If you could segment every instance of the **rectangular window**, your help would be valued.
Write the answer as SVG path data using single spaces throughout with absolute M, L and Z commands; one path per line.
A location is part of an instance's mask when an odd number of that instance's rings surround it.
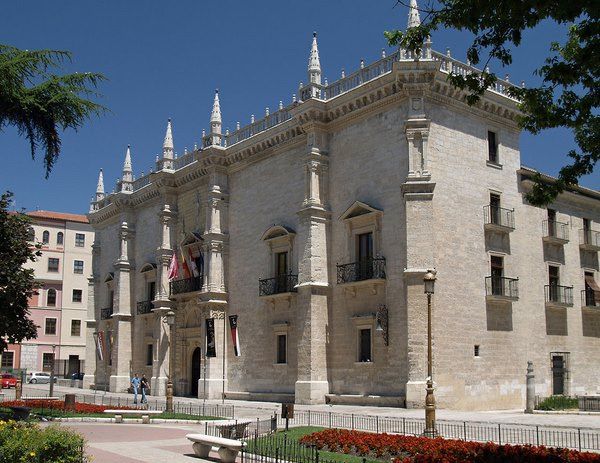
M 114 307 L 114 291 L 111 290 L 109 293 L 109 306 L 112 310 Z
M 63 244 L 64 236 L 63 232 L 58 232 L 57 237 L 57 244 L 58 246 L 62 246 Z
M 591 224 L 591 220 L 586 218 L 583 218 L 583 239 L 584 243 L 582 244 L 591 244 L 592 242 Z
M 154 300 L 156 291 L 156 283 L 154 282 L 149 282 L 147 288 L 148 293 L 147 296 L 147 300 L 151 301 Z
M 287 363 L 287 335 L 283 334 L 279 334 L 277 337 L 277 364 L 283 364 Z
M 85 245 L 85 234 L 77 233 L 75 235 L 75 246 L 78 247 L 84 247 Z
M 57 325 L 57 319 L 55 318 L 46 318 L 45 321 L 45 335 L 56 335 Z
M 59 259 L 57 258 L 49 258 L 48 261 L 48 272 L 58 272 L 59 270 Z
M 76 274 L 83 274 L 84 264 L 84 262 L 80 260 L 74 260 L 74 267 L 73 272 Z
M 77 337 L 81 336 L 81 320 L 71 320 L 71 336 L 77 336 Z
M 365 329 L 359 329 L 359 349 L 358 362 L 372 362 L 371 353 L 371 331 L 370 327 Z
M 288 254 L 287 252 L 280 252 L 276 254 L 276 275 L 278 276 L 282 275 L 286 275 L 288 272 L 287 260 Z
M 490 217 L 491 223 L 496 224 L 501 224 L 501 216 L 500 212 L 501 204 L 501 199 L 499 194 L 494 193 L 490 193 Z
M 497 138 L 497 134 L 492 131 L 488 131 L 488 161 L 493 163 L 498 164 L 498 153 Z
M 560 284 L 559 273 L 559 267 L 550 265 L 549 268 L 549 285 L 552 286 L 557 286 Z
M 357 235 L 357 255 L 359 263 L 373 258 L 373 236 L 372 232 Z
M 148 366 L 152 366 L 153 364 L 153 346 L 152 344 L 148 344 L 147 346 L 146 359 L 146 365 Z
M 548 236 L 552 237 L 556 236 L 556 211 L 552 209 L 548 209 L 547 211 L 548 223 Z
M 82 290 L 80 289 L 73 289 L 72 298 L 72 302 L 82 302 Z
M 480 355 L 480 346 L 478 345 L 474 345 L 474 357 L 479 357 Z
M 54 354 L 52 353 L 43 353 L 43 363 L 42 367 L 43 371 L 51 371 L 54 361 Z
M 492 295 L 503 295 L 503 283 L 502 278 L 504 275 L 504 266 L 503 257 L 499 256 L 491 256 L 490 264 L 491 266 L 491 271 Z
M 1 367 L 4 368 L 13 368 L 14 364 L 14 352 L 10 351 L 6 351 L 2 353 L 1 358 Z

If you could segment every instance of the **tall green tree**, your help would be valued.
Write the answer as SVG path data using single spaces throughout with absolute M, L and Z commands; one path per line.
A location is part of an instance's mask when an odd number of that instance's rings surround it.
M 535 134 L 545 129 L 564 127 L 572 131 L 578 148 L 568 152 L 569 162 L 560 170 L 557 183 L 544 183 L 539 176 L 527 199 L 533 204 L 544 205 L 554 200 L 558 194 L 573 185 L 577 185 L 581 177 L 592 173 L 600 155 L 600 122 L 598 110 L 600 99 L 600 2 L 596 0 L 431 0 L 429 4 L 419 9 L 423 20 L 420 26 L 411 28 L 404 32 L 399 30 L 384 32 L 390 45 L 400 45 L 410 49 L 420 49 L 425 39 L 435 30 L 442 27 L 471 32 L 475 37 L 466 54 L 473 65 L 483 62 L 484 70 L 489 60 L 498 60 L 502 66 L 511 65 L 513 49 L 520 46 L 524 31 L 534 28 L 544 21 L 552 21 L 559 26 L 569 26 L 565 43 L 551 42 L 545 64 L 534 72 L 541 78 L 541 85 L 531 88 L 510 88 L 510 95 L 520 100 L 521 117 L 519 122 L 523 129 Z M 484 72 L 465 76 L 452 75 L 447 78 L 457 87 L 469 91 L 468 102 L 473 105 L 498 78 L 494 73 Z M 406 4 L 401 0 L 397 3 Z
M 78 130 L 86 120 L 105 111 L 104 107 L 88 98 L 99 95 L 95 90 L 97 86 L 105 77 L 98 73 L 80 73 L 57 75 L 53 71 L 60 70 L 66 61 L 71 61 L 71 52 L 52 50 L 23 50 L 10 46 L 0 44 L 0 130 L 9 125 L 15 126 L 21 135 L 29 141 L 32 156 L 35 160 L 36 151 L 40 148 L 44 151 L 44 165 L 47 178 L 61 151 L 61 131 L 68 129 Z
M 29 317 L 28 301 L 34 294 L 38 286 L 34 278 L 34 273 L 32 269 L 24 268 L 27 264 L 35 261 L 37 256 L 41 256 L 40 245 L 29 242 L 30 220 L 26 215 L 9 211 L 11 203 L 12 193 L 8 192 L 0 195 L 0 341 L 0 354 L 9 343 L 16 343 L 37 337 L 37 327 Z

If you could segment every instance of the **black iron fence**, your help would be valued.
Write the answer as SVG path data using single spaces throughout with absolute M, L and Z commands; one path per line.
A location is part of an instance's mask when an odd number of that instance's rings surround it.
M 298 275 L 290 274 L 283 274 L 273 278 L 259 280 L 259 296 L 267 296 L 284 293 L 293 292 L 297 292 L 296 286 L 298 285 Z
M 587 229 L 580 229 L 579 234 L 580 232 L 580 244 L 593 247 L 600 248 L 600 231 L 591 230 Z
M 578 396 L 578 402 L 579 410 L 583 411 L 587 411 L 600 412 L 600 396 Z
M 591 307 L 600 307 L 600 294 L 592 289 L 586 289 L 581 291 L 581 300 L 582 306 Z
M 153 303 L 149 300 L 145 300 L 147 301 L 141 301 L 137 302 L 137 313 L 138 315 L 151 313 L 153 308 Z
M 384 257 L 373 258 L 363 259 L 357 262 L 337 265 L 337 283 L 339 284 L 374 279 L 386 279 L 386 261 Z
M 545 301 L 551 303 L 562 305 L 569 306 L 573 305 L 573 287 L 557 285 L 545 285 Z
M 113 314 L 113 307 L 110 307 L 106 308 L 102 308 L 100 312 L 100 319 L 103 320 L 110 319 Z
M 502 444 L 540 445 L 574 449 L 582 451 L 600 451 L 600 431 L 596 429 L 584 428 L 572 428 L 545 426 L 461 421 L 444 421 L 436 421 L 436 429 L 441 437 L 468 441 L 485 442 L 492 442 Z M 328 428 L 339 428 L 381 433 L 392 433 L 406 435 L 422 435 L 425 425 L 425 419 L 348 414 L 305 410 L 295 410 L 293 419 L 289 421 L 289 426 L 316 426 Z M 278 417 L 278 427 L 285 427 L 285 419 Z
M 568 224 L 551 220 L 543 220 L 543 236 L 545 237 L 554 238 L 558 240 L 567 241 L 569 240 L 569 226 Z
M 484 207 L 484 222 L 487 226 L 487 224 L 495 225 L 499 227 L 503 227 L 509 229 L 515 229 L 514 214 L 514 209 L 508 209 L 492 205 L 488 205 Z
M 512 278 L 496 276 L 489 276 L 485 278 L 486 296 L 490 296 L 501 297 L 509 299 L 518 299 L 519 295 L 518 288 L 518 278 Z
M 202 288 L 203 281 L 203 277 L 201 274 L 200 276 L 182 279 L 170 281 L 170 295 L 189 293 L 189 292 L 200 291 Z

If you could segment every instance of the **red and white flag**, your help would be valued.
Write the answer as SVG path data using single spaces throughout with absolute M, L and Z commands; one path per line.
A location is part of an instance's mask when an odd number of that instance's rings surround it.
M 229 315 L 230 330 L 233 343 L 234 354 L 236 357 L 241 356 L 241 351 L 239 341 L 238 329 L 237 325 L 237 315 Z
M 168 278 L 170 282 L 178 277 L 178 269 L 179 265 L 178 262 L 177 253 L 178 252 L 174 251 L 172 256 L 168 270 Z
M 93 333 L 96 346 L 96 352 L 98 359 L 98 360 L 103 361 L 104 359 L 104 343 L 103 341 L 104 335 L 102 331 L 101 332 L 97 332 Z

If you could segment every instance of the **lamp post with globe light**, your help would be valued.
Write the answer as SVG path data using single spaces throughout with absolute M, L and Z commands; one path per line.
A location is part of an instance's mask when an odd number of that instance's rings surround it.
M 170 309 L 163 317 L 163 322 L 169 326 L 169 347 L 168 370 L 169 372 L 167 376 L 166 395 L 166 413 L 173 413 L 173 391 L 172 368 L 172 355 L 171 351 L 173 332 L 173 327 L 175 323 L 175 313 Z
M 435 402 L 432 372 L 432 297 L 434 293 L 434 289 L 436 278 L 436 270 L 432 269 L 427 271 L 424 277 L 424 291 L 427 296 L 427 367 L 428 375 L 426 385 L 425 412 L 425 421 L 426 425 L 423 434 L 429 437 L 437 437 L 437 432 L 435 422 Z

